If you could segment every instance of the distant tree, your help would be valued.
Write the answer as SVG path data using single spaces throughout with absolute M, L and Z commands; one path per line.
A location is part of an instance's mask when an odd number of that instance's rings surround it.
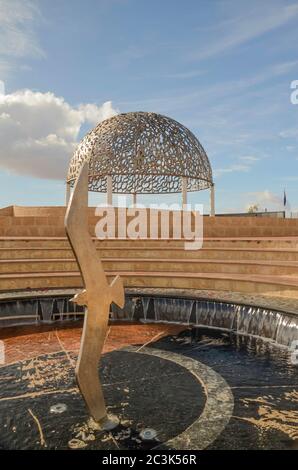
M 259 211 L 259 206 L 256 204 L 252 204 L 254 205 L 250 205 L 247 210 L 248 213 L 254 213 Z

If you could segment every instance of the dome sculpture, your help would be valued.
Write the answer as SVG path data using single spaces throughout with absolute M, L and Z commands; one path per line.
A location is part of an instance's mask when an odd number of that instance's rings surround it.
M 113 193 L 137 194 L 172 193 L 203 190 L 209 188 L 213 191 L 212 169 L 206 152 L 194 134 L 184 126 L 171 118 L 156 113 L 146 112 L 129 112 L 114 116 L 100 123 L 85 136 L 79 144 L 70 162 L 67 178 L 67 184 L 68 190 L 73 187 L 84 162 L 89 161 L 89 191 Z M 186 196 L 182 200 L 186 203 Z

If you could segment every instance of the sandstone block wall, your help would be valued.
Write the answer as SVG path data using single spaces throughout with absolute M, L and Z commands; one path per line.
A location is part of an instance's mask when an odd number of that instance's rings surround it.
M 0 236 L 13 237 L 65 237 L 64 225 L 65 207 L 33 207 L 11 206 L 6 208 L 0 209 Z M 298 219 L 282 219 L 267 217 L 258 218 L 254 217 L 214 217 L 204 216 L 204 237 L 232 238 L 235 237 L 298 237 Z M 94 237 L 95 233 L 95 227 L 101 218 L 95 215 L 95 208 L 89 207 L 89 218 L 90 232 Z M 167 213 L 163 210 L 163 215 L 159 215 L 159 225 L 162 216 L 169 215 L 170 225 L 170 237 L 173 237 L 173 212 Z M 148 209 L 147 212 L 147 237 L 150 232 L 150 219 Z M 126 212 L 127 225 L 135 217 Z M 118 221 L 118 211 L 116 208 L 116 238 L 118 235 L 117 231 Z M 194 216 L 192 213 L 192 229 L 194 229 Z M 160 229 L 158 233 L 160 237 Z

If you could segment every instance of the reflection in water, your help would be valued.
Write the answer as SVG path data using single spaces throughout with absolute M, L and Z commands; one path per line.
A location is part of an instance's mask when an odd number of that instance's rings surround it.
M 257 417 L 235 417 L 248 422 L 256 426 L 262 430 L 274 430 L 281 431 L 289 437 L 294 440 L 298 439 L 298 411 L 293 410 L 279 409 L 276 407 L 285 400 L 292 401 L 298 406 L 298 391 L 284 392 L 280 398 L 275 398 L 271 395 L 267 395 L 255 398 L 246 398 L 242 399 L 243 405 L 256 404 L 257 406 Z
M 231 387 L 234 396 L 235 404 L 234 414 L 225 431 L 211 449 L 231 448 L 252 449 L 262 448 L 267 449 L 295 449 L 298 445 L 298 365 L 292 362 L 291 351 L 271 341 L 257 337 L 201 327 L 189 329 L 177 336 L 173 336 L 159 341 L 156 347 L 169 349 L 194 358 L 206 364 L 222 375 Z

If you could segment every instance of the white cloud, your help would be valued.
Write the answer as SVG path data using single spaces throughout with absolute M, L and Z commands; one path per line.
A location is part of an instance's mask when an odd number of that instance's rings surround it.
M 254 156 L 241 156 L 243 157 L 239 157 L 239 160 L 249 163 L 251 163 L 251 164 L 257 161 L 259 161 L 259 158 L 258 158 Z
M 2 77 L 8 75 L 11 70 L 15 69 L 19 60 L 28 57 L 40 58 L 46 56 L 34 31 L 34 27 L 37 21 L 41 20 L 41 15 L 36 0 L 0 0 L 0 22 L 1 26 L 0 31 L 0 73 Z
M 62 98 L 49 93 L 34 92 L 30 90 L 20 90 L 8 95 L 0 94 L 0 139 L 1 143 L 0 154 L 0 168 L 24 175 L 29 175 L 42 178 L 59 179 L 64 179 L 68 163 L 77 143 L 78 134 L 82 125 L 87 122 L 93 125 L 118 113 L 109 100 L 100 106 L 93 104 L 82 104 L 77 107 L 72 107 Z
M 284 210 L 283 199 L 283 193 L 278 195 L 268 190 L 263 190 L 265 191 L 247 193 L 246 196 L 250 201 L 246 206 L 246 211 L 251 205 L 257 204 L 260 210 L 264 210 L 265 208 L 268 210 Z M 287 202 L 286 208 L 289 209 L 289 203 Z
M 246 156 L 242 156 L 238 157 L 237 161 L 240 162 L 231 165 L 225 168 L 219 168 L 214 170 L 214 176 L 219 177 L 225 174 L 237 172 L 249 172 L 254 164 L 255 163 L 260 160 L 259 159 L 259 158 L 254 156 L 248 155 Z
M 216 177 L 220 177 L 221 176 L 224 174 L 236 172 L 246 172 L 250 171 L 251 167 L 247 165 L 238 164 L 234 164 L 230 166 L 225 168 L 219 168 L 214 170 L 214 174 Z
M 192 54 L 191 58 L 200 60 L 215 56 L 248 42 L 288 23 L 289 21 L 297 19 L 298 15 L 298 5 L 293 3 L 286 5 L 279 2 L 275 2 L 271 5 L 267 2 L 258 2 L 253 5 L 249 3 L 247 8 L 238 15 L 233 15 L 229 18 L 218 24 L 216 28 L 212 28 L 209 32 L 211 36 L 208 36 L 208 32 L 204 31 L 204 47 Z M 232 3 L 233 10 L 236 5 Z
M 1 25 L 0 36 L 0 54 L 10 57 L 41 56 L 44 54 L 31 27 L 33 23 L 40 15 L 36 2 L 31 0 L 0 0 L 0 21 Z
M 85 120 L 91 123 L 96 124 L 101 121 L 117 113 L 116 111 L 112 109 L 111 101 L 106 101 L 108 102 L 103 103 L 100 107 L 95 104 L 81 104 L 78 108 Z
M 298 128 L 292 128 L 285 130 L 279 133 L 280 137 L 285 138 L 297 138 L 298 136 Z
M 4 96 L 5 92 L 5 85 L 3 81 L 1 79 L 0 81 L 0 95 L 3 94 Z

